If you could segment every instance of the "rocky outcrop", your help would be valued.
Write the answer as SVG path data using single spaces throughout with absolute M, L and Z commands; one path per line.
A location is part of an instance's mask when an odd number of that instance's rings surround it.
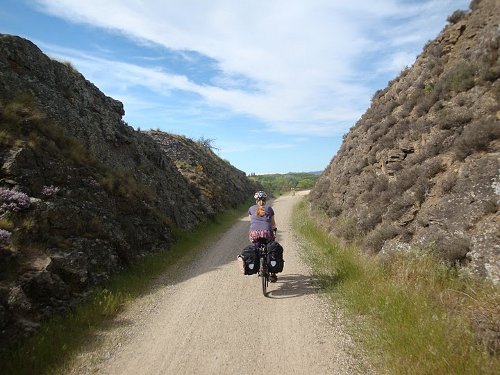
M 405 70 L 384 89 L 374 95 L 371 106 L 345 137 L 342 146 L 325 171 L 310 195 L 313 205 L 323 210 L 329 217 L 329 230 L 349 241 L 361 237 L 365 251 L 378 254 L 411 249 L 434 248 L 448 263 L 461 265 L 477 274 L 499 283 L 500 279 L 500 217 L 498 211 L 500 200 L 500 81 L 500 63 L 498 50 L 500 45 L 500 4 L 494 0 L 472 1 L 469 11 L 458 11 L 448 18 L 449 23 L 435 40 L 428 43 L 412 67 Z
M 244 172 L 237 171 L 226 161 L 217 156 L 212 149 L 209 140 L 194 141 L 186 137 L 157 131 L 151 131 L 146 133 L 160 144 L 161 148 L 174 164 L 192 189 L 206 212 L 210 214 L 219 212 L 224 208 L 236 206 L 248 199 L 248 179 Z M 251 189 L 255 189 L 254 184 Z
M 241 172 L 217 156 L 207 147 L 184 137 L 155 132 L 148 134 L 135 130 L 122 121 L 124 110 L 121 103 L 108 97 L 68 64 L 52 61 L 32 43 L 16 36 L 0 35 L 0 346 L 35 330 L 42 320 L 77 304 L 91 288 L 108 280 L 110 276 L 149 254 L 167 250 L 174 241 L 178 229 L 191 229 L 205 222 L 216 213 L 247 201 L 258 187 Z

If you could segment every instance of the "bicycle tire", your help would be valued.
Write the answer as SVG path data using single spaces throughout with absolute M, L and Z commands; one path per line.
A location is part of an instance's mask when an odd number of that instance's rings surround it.
M 267 288 L 269 283 L 269 279 L 270 277 L 269 272 L 267 268 L 267 254 L 266 243 L 268 242 L 264 242 L 264 243 L 260 245 L 259 250 L 259 274 L 258 274 L 261 279 L 262 287 L 262 291 L 264 296 L 267 296 Z
M 261 255 L 259 260 L 261 273 L 260 271 L 259 276 L 261 277 L 262 289 L 263 295 L 266 296 L 269 277 L 267 267 L 264 256 Z
M 261 275 L 262 283 L 262 291 L 264 296 L 266 296 L 267 292 L 268 278 L 269 280 L 268 274 L 266 269 L 265 272 Z

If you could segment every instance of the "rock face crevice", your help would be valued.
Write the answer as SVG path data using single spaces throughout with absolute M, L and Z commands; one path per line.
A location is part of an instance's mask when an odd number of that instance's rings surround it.
M 498 211 L 500 200 L 499 182 L 500 162 L 500 63 L 498 50 L 500 45 L 500 3 L 494 0 L 472 1 L 469 11 L 458 11 L 448 18 L 449 22 L 435 40 L 429 42 L 411 67 L 406 69 L 384 89 L 374 95 L 371 106 L 345 137 L 340 149 L 324 172 L 310 195 L 312 204 L 326 213 L 329 218 L 329 230 L 349 241 L 360 233 L 364 239 L 363 246 L 366 251 L 376 254 L 412 249 L 433 248 L 448 262 L 461 264 L 473 272 L 496 282 L 500 281 L 500 217 Z
M 259 186 L 202 144 L 180 136 L 158 132 L 147 133 L 134 130 L 123 121 L 124 109 L 121 103 L 107 96 L 68 64 L 51 60 L 29 41 L 15 36 L 0 35 L 0 347 L 34 331 L 44 319 L 72 307 L 85 297 L 86 292 L 148 254 L 168 250 L 179 229 L 192 229 L 202 224 L 218 213 L 248 201 Z

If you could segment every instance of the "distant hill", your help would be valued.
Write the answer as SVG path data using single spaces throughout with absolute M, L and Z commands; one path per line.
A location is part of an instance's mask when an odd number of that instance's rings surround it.
M 314 171 L 312 172 L 306 172 L 309 174 L 318 175 L 318 176 L 322 174 L 324 171 Z
M 306 172 L 298 173 L 292 172 L 294 173 L 280 174 L 250 175 L 249 178 L 262 185 L 263 189 L 267 192 L 277 195 L 291 191 L 292 189 L 297 190 L 302 190 L 311 189 L 317 181 L 319 174 L 315 172 Z
M 498 283 L 500 279 L 500 218 L 498 210 L 500 199 L 500 54 L 500 3 L 496 0 L 471 1 L 469 12 L 458 10 L 449 16 L 447 25 L 435 40 L 428 42 L 412 67 L 406 69 L 383 89 L 376 92 L 372 99 L 371 106 L 345 137 L 339 150 L 311 192 L 310 198 L 314 207 L 323 211 L 328 216 L 328 229 L 347 241 L 363 238 L 363 248 L 371 254 L 388 254 L 398 251 L 414 251 L 432 247 L 447 263 L 461 265 L 467 270 Z

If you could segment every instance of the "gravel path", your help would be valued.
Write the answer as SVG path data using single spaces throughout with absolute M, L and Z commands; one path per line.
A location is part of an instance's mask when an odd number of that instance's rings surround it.
M 352 356 L 352 341 L 343 329 L 341 311 L 333 309 L 319 293 L 315 282 L 300 256 L 300 249 L 293 238 L 290 222 L 292 207 L 300 197 L 296 196 L 283 196 L 273 202 L 278 230 L 278 240 L 285 249 L 285 267 L 276 284 L 270 284 L 268 298 L 262 295 L 260 281 L 257 276 L 246 276 L 239 274 L 235 256 L 247 245 L 248 218 L 244 217 L 214 243 L 206 248 L 191 264 L 161 277 L 150 292 L 130 305 L 105 331 L 97 333 L 99 345 L 80 354 L 68 374 L 256 374 L 260 373 L 291 374 L 346 374 L 361 373 L 359 359 Z

